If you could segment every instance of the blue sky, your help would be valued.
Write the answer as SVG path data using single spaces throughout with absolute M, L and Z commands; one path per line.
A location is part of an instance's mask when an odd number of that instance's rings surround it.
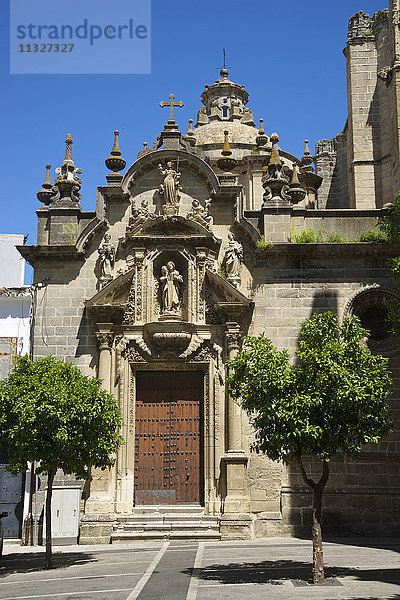
M 54 181 L 54 169 L 62 163 L 66 133 L 71 133 L 74 140 L 73 151 L 75 164 L 83 169 L 82 204 L 87 211 L 95 208 L 96 186 L 105 184 L 106 169 L 104 162 L 111 150 L 114 129 L 119 129 L 121 150 L 128 166 L 133 163 L 145 140 L 150 146 L 166 122 L 168 110 L 159 108 L 159 100 L 166 100 L 171 92 L 186 105 L 176 111 L 176 118 L 182 131 L 186 132 L 189 118 L 196 118 L 204 85 L 218 78 L 222 60 L 222 47 L 227 48 L 227 63 L 230 67 L 230 79 L 245 86 L 250 95 L 249 104 L 257 121 L 262 116 L 267 133 L 278 132 L 281 146 L 295 155 L 302 156 L 305 138 L 309 138 L 312 149 L 317 139 L 332 137 L 344 127 L 347 109 L 345 59 L 342 52 L 346 42 L 348 18 L 360 10 L 372 14 L 387 7 L 386 1 L 338 0 L 334 3 L 318 0 L 275 2 L 263 0 L 208 2 L 193 0 L 152 0 L 152 70 L 150 75 L 9 75 L 9 12 L 7 0 L 2 0 L 0 10 L 0 105 L 1 111 L 2 221 L 0 233 L 29 233 L 28 244 L 36 243 L 36 211 L 40 204 L 35 197 L 44 177 L 44 165 L 50 162 Z M 117 0 L 111 1 L 118 17 Z

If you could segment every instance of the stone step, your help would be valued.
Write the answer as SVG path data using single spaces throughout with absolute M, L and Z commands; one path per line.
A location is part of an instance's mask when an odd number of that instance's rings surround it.
M 221 539 L 219 528 L 219 518 L 212 515 L 206 515 L 203 507 L 196 505 L 163 506 L 154 506 L 134 507 L 133 514 L 118 516 L 114 525 L 111 539 L 111 543 L 120 543 L 132 541 L 177 540 L 193 540 L 198 541 L 217 540 Z
M 189 522 L 217 524 L 218 522 L 218 517 L 206 515 L 194 515 L 190 519 L 191 515 L 183 514 L 176 514 L 154 515 L 148 514 L 150 515 L 132 515 L 120 517 L 117 517 L 117 523 L 121 526 L 143 523 L 172 523 Z
M 137 515 L 142 514 L 175 514 L 177 513 L 194 515 L 195 514 L 205 514 L 205 508 L 199 505 L 184 505 L 180 504 L 178 505 L 165 505 L 143 506 L 135 506 L 133 509 L 133 514 Z
M 113 532 L 111 535 L 111 543 L 126 543 L 126 542 L 163 540 L 167 539 L 174 540 L 208 541 L 213 540 L 217 541 L 221 539 L 220 531 L 177 531 L 171 530 L 167 532 L 159 531 L 153 530 L 155 531 L 129 532 Z
M 118 525 L 114 527 L 114 531 L 122 531 L 126 532 L 131 531 L 176 531 L 185 530 L 189 531 L 191 530 L 195 531 L 196 530 L 200 531 L 204 530 L 214 530 L 219 531 L 218 523 L 213 524 L 194 522 L 180 522 L 176 523 L 161 523 L 157 524 L 153 523 L 142 523 Z

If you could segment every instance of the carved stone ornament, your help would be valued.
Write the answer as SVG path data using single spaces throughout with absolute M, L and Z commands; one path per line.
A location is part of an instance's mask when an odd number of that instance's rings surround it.
M 159 166 L 159 172 L 164 178 L 162 183 L 159 188 L 159 193 L 163 196 L 164 202 L 162 207 L 164 216 L 170 216 L 177 215 L 179 212 L 180 197 L 179 192 L 181 188 L 180 181 L 181 174 L 174 169 L 171 161 L 168 161 L 165 170 L 160 163 Z
M 207 200 L 204 208 L 197 199 L 193 199 L 192 204 L 191 211 L 185 216 L 189 220 L 197 223 L 209 230 L 212 224 L 213 220 L 209 212 L 209 207 L 211 203 L 211 200 Z
M 112 333 L 100 332 L 96 332 L 96 336 L 97 340 L 100 350 L 105 349 L 111 349 L 113 342 L 114 336 Z
M 159 332 L 153 334 L 153 341 L 158 350 L 167 351 L 172 351 L 176 353 L 182 351 L 189 343 L 191 338 L 190 334 L 182 332 Z

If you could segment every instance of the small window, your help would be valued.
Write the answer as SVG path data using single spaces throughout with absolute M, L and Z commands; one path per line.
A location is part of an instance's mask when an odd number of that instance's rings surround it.
M 223 101 L 226 105 L 227 102 L 227 99 L 225 98 L 224 97 Z
M 227 118 L 228 116 L 228 109 L 227 107 L 223 107 L 222 111 L 223 117 L 223 118 Z

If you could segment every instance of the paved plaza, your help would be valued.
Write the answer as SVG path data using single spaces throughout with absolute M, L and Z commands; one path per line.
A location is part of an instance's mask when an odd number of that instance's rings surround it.
M 325 543 L 325 556 L 327 583 L 323 586 L 314 587 L 309 583 L 311 572 L 311 541 L 290 538 L 270 538 L 251 541 L 207 542 L 158 542 L 103 546 L 81 546 L 55 547 L 53 570 L 43 571 L 44 548 L 27 548 L 6 542 L 0 565 L 0 600 L 54 599 L 59 600 L 150 600 L 263 599 L 277 600 L 292 599 L 400 600 L 400 574 L 399 563 L 400 539 L 331 539 Z

